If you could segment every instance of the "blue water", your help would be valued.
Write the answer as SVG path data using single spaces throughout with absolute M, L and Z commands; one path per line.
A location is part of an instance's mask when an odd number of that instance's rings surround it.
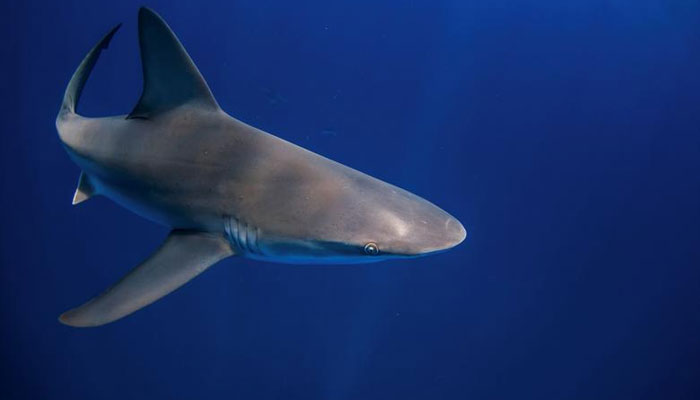
M 81 101 L 81 112 L 94 116 L 128 113 L 138 99 L 141 78 L 136 33 L 137 2 L 33 1 L 0 4 L 1 77 L 0 146 L 0 398 L 10 399 L 700 399 L 700 3 L 692 1 L 512 0 L 263 1 L 149 2 L 172 26 L 201 70 L 222 107 L 241 120 L 428 198 L 460 219 L 470 233 L 465 243 L 447 253 L 420 259 L 351 266 L 290 266 L 234 258 L 225 260 L 177 292 L 121 321 L 96 329 L 76 329 L 59 324 L 56 316 L 109 286 L 151 252 L 169 232 L 100 197 L 75 207 L 70 204 L 79 172 L 61 146 L 53 125 L 66 83 L 88 49 L 117 21 L 125 24 L 96 66 Z

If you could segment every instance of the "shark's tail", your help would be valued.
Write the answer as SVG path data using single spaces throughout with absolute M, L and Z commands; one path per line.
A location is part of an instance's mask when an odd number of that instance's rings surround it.
M 76 113 L 77 104 L 85 84 L 102 50 L 107 48 L 111 39 L 118 29 L 120 28 L 121 24 L 118 24 L 107 33 L 90 51 L 85 57 L 73 75 L 66 89 L 61 108 L 60 113 Z

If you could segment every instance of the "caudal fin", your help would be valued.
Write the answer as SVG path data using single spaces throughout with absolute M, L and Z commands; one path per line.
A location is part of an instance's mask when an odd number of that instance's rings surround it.
M 65 112 L 76 113 L 77 105 L 84 86 L 102 50 L 107 48 L 113 36 L 122 24 L 118 24 L 107 33 L 90 51 L 85 57 L 73 75 L 66 89 L 61 109 L 61 113 Z

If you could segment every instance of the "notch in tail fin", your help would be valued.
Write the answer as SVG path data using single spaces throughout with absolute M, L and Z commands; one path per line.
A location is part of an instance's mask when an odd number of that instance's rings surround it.
M 93 68 L 97 61 L 102 50 L 107 48 L 113 36 L 122 25 L 118 24 L 107 33 L 90 51 L 85 57 L 73 75 L 66 89 L 61 109 L 61 112 L 65 112 L 76 113 L 77 105 L 85 84 Z

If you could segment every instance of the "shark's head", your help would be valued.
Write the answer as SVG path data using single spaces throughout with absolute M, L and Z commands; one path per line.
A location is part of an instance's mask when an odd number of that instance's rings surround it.
M 447 250 L 461 243 L 466 237 L 466 230 L 458 220 L 433 204 L 419 197 L 407 192 L 394 189 L 391 198 L 379 203 L 375 203 L 364 212 L 353 217 L 359 222 L 355 229 L 346 231 L 347 238 L 340 242 L 349 247 L 357 262 L 369 262 L 397 258 L 409 258 L 429 255 Z
M 352 185 L 353 195 L 347 199 L 357 205 L 351 218 L 354 223 L 350 223 L 343 242 L 362 250 L 361 258 L 371 261 L 375 258 L 380 259 L 413 257 L 428 255 L 449 249 L 461 243 L 466 237 L 466 231 L 461 223 L 454 217 L 428 201 L 407 191 L 370 177 L 363 177 Z
M 336 176 L 331 184 L 327 181 L 315 189 L 306 191 L 295 210 L 302 210 L 304 229 L 295 231 L 304 233 L 299 236 L 269 241 L 263 240 L 266 253 L 282 261 L 306 263 L 312 262 L 325 263 L 365 263 L 397 258 L 410 258 L 432 254 L 447 250 L 461 243 L 466 237 L 466 230 L 456 218 L 424 199 L 407 191 L 353 170 L 352 173 Z M 294 204 L 296 196 L 290 196 L 287 200 Z

